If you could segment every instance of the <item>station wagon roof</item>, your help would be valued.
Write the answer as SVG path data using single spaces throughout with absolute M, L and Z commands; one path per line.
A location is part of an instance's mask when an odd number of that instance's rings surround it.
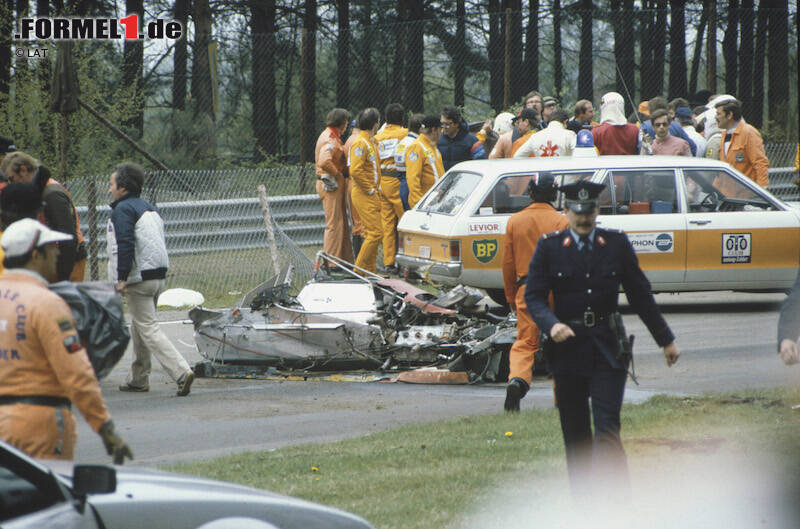
M 559 157 L 547 157 L 508 159 L 476 160 L 462 162 L 450 169 L 482 173 L 486 175 L 493 174 L 542 170 L 557 170 L 561 171 L 578 170 L 665 168 L 681 167 L 686 168 L 722 168 L 733 169 L 727 162 L 703 158 L 676 156 L 643 156 L 629 155 L 627 156 L 602 156 L 587 158 Z

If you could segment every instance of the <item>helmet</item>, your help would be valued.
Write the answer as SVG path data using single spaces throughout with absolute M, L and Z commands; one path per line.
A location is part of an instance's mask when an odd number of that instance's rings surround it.
M 496 116 L 494 123 L 494 131 L 500 134 L 511 131 L 513 127 L 512 122 L 514 115 L 508 112 L 502 112 Z
M 589 130 L 581 130 L 577 133 L 576 146 L 577 148 L 586 147 L 594 147 L 593 142 L 593 136 Z

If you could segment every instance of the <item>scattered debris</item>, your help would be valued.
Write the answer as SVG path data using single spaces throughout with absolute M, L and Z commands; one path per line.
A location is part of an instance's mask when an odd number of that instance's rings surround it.
M 362 370 L 372 372 L 371 379 L 420 367 L 437 368 L 412 375 L 404 373 L 398 380 L 418 382 L 471 383 L 485 381 L 498 381 L 505 376 L 500 365 L 517 335 L 514 316 L 499 316 L 480 303 L 484 296 L 480 291 L 460 285 L 435 295 L 399 279 L 385 279 L 320 251 L 317 255 L 313 276 L 295 296 L 291 294 L 292 266 L 246 294 L 233 308 L 218 310 L 196 307 L 188 312 L 195 329 L 195 341 L 199 351 L 207 360 L 194 367 L 199 376 L 304 376 L 322 372 Z

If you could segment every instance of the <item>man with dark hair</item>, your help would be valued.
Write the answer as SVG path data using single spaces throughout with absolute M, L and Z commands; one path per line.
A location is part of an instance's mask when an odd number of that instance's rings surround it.
M 594 113 L 594 109 L 591 101 L 584 99 L 578 101 L 575 105 L 573 111 L 573 118 L 567 122 L 567 128 L 576 133 L 583 129 L 589 130 L 599 123 L 593 122 Z
M 696 128 L 693 112 L 688 106 L 680 106 L 675 109 L 675 119 L 681 126 L 690 138 L 694 141 L 697 146 L 696 157 L 703 157 L 705 156 L 707 144 L 705 138 L 700 134 Z
M 530 137 L 514 154 L 514 158 L 522 158 L 531 156 L 540 157 L 572 156 L 576 143 L 576 133 L 567 129 L 566 124 L 568 119 L 568 115 L 564 110 L 558 109 L 551 114 L 551 119 L 546 129 L 537 132 Z
M 442 132 L 441 122 L 433 114 L 423 117 L 419 138 L 407 148 L 405 155 L 405 161 L 409 191 L 409 205 L 413 208 L 426 192 L 443 176 L 445 172 L 442 157 L 437 148 L 437 142 Z
M 364 241 L 354 265 L 374 273 L 377 271 L 377 254 L 382 234 L 379 196 L 381 177 L 381 172 L 379 154 L 374 138 L 380 124 L 380 115 L 378 110 L 374 108 L 366 108 L 360 112 L 356 122 L 360 131 L 359 135 L 350 148 L 348 159 L 349 173 L 353 183 L 353 188 L 351 192 L 351 202 L 362 222 L 364 233 Z
M 7 155 L 0 164 L 0 171 L 6 175 L 10 182 L 31 183 L 36 177 L 43 183 L 44 189 L 42 195 L 44 207 L 41 221 L 52 229 L 73 235 L 73 240 L 64 242 L 59 247 L 60 252 L 58 264 L 58 281 L 69 280 L 78 282 L 83 280 L 85 268 L 87 253 L 80 227 L 78 215 L 68 192 L 64 186 L 50 177 L 50 171 L 37 160 L 28 154 L 21 151 L 16 151 Z
M 139 197 L 144 183 L 144 170 L 137 164 L 126 162 L 116 167 L 110 178 L 109 193 L 113 199 L 111 216 L 107 224 L 108 274 L 109 280 L 116 283 L 117 291 L 126 296 L 131 319 L 134 359 L 125 384 L 118 387 L 121 392 L 149 392 L 149 377 L 151 369 L 151 357 L 155 356 L 178 387 L 177 396 L 187 396 L 195 376 L 188 364 L 160 328 L 156 315 L 158 297 L 163 288 L 168 266 L 168 257 L 166 247 L 163 221 L 153 205 Z
M 25 218 L 12 223 L 4 232 L 0 241 L 5 254 L 4 263 L 6 270 L 0 278 L 0 289 L 3 293 L 3 301 L 0 305 L 0 321 L 9 323 L 0 327 L 0 346 L 4 354 L 0 358 L 0 437 L 33 457 L 51 459 L 72 459 L 77 438 L 76 422 L 71 407 L 75 404 L 92 429 L 100 435 L 108 452 L 116 464 L 122 464 L 124 458 L 133 459 L 131 449 L 116 433 L 92 366 L 78 336 L 70 309 L 62 299 L 48 288 L 49 282 L 57 279 L 58 244 L 73 239 L 70 234 L 54 231 L 34 219 Z
M 686 141 L 669 134 L 668 130 L 670 125 L 670 120 L 667 110 L 659 109 L 651 114 L 651 122 L 655 130 L 655 137 L 652 143 L 652 155 L 672 155 L 691 156 L 689 145 Z
M 556 183 L 551 173 L 540 172 L 532 174 L 528 187 L 533 203 L 526 208 L 512 215 L 507 222 L 503 253 L 502 272 L 505 295 L 511 309 L 517 316 L 517 337 L 509 352 L 509 379 L 504 409 L 511 412 L 520 411 L 520 401 L 531 386 L 535 353 L 539 350 L 539 329 L 531 318 L 525 303 L 525 284 L 531 259 L 535 252 L 537 243 L 542 235 L 567 228 L 569 223 L 565 216 L 555 210 L 551 204 L 556 194 Z
M 315 170 L 317 177 L 316 190 L 321 199 L 325 216 L 325 226 L 323 242 L 323 250 L 327 253 L 343 260 L 352 262 L 353 256 L 347 204 L 346 158 L 341 136 L 347 127 L 350 116 L 347 110 L 335 107 L 328 114 L 326 120 L 326 128 L 320 135 L 315 146 Z
M 441 127 L 442 133 L 439 138 L 437 145 L 446 171 L 459 162 L 472 159 L 482 159 L 487 157 L 482 143 L 473 134 L 469 133 L 467 122 L 462 119 L 460 111 L 455 106 L 444 106 L 441 112 Z
M 668 367 L 674 364 L 680 355 L 672 333 L 660 312 L 628 238 L 624 233 L 597 227 L 598 196 L 606 187 L 601 184 L 584 180 L 560 187 L 566 200 L 569 229 L 547 235 L 540 239 L 528 272 L 525 301 L 534 321 L 549 339 L 542 347 L 554 380 L 556 397 L 566 451 L 568 473 L 573 493 L 581 499 L 588 493 L 608 487 L 623 498 L 629 494 L 627 463 L 620 436 L 620 417 L 630 353 L 618 311 L 619 286 L 623 286 L 630 305 L 639 315 L 657 344 L 663 348 Z M 596 478 L 615 477 L 621 481 L 616 484 L 597 483 Z M 548 298 L 552 295 L 552 310 Z
M 402 127 L 404 115 L 404 107 L 398 103 L 389 103 L 385 109 L 386 127 L 375 135 L 375 142 L 377 143 L 381 167 L 380 196 L 380 209 L 384 266 L 387 272 L 396 272 L 395 260 L 397 240 L 396 225 L 405 210 L 400 197 L 400 182 L 398 175 L 395 154 L 401 140 L 408 135 L 408 129 Z
M 399 183 L 399 195 L 403 206 L 403 210 L 406 211 L 410 209 L 409 200 L 409 191 L 405 161 L 405 153 L 409 146 L 414 143 L 419 136 L 420 130 L 425 116 L 422 114 L 414 114 L 409 118 L 408 125 L 408 133 L 399 143 L 395 152 L 395 161 L 397 176 Z
M 655 128 L 652 125 L 652 117 L 656 110 L 662 110 L 669 111 L 669 105 L 664 97 L 658 96 L 648 100 L 649 114 L 650 118 L 642 123 L 641 129 L 651 140 L 656 138 Z M 697 146 L 678 123 L 669 118 L 669 134 L 682 139 L 686 141 L 690 147 L 691 155 L 695 156 L 697 152 Z
M 512 123 L 519 135 L 515 140 L 512 135 L 513 141 L 511 147 L 510 157 L 514 157 L 519 149 L 534 135 L 539 131 L 539 116 L 534 109 L 523 108 L 518 115 L 512 118 Z
M 717 124 L 722 131 L 722 136 L 720 152 L 720 160 L 727 162 L 739 171 L 764 188 L 768 188 L 769 182 L 768 171 L 770 162 L 766 156 L 760 132 L 742 119 L 742 106 L 740 101 L 734 99 L 721 102 L 715 105 Z

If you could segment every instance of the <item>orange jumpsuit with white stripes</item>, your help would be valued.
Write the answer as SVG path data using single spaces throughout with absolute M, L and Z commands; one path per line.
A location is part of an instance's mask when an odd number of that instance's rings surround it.
M 535 202 L 526 208 L 512 215 L 507 222 L 504 243 L 502 269 L 505 296 L 509 304 L 517 312 L 517 338 L 511 348 L 509 355 L 509 381 L 516 377 L 525 380 L 530 387 L 535 354 L 539 347 L 539 330 L 528 312 L 524 298 L 525 290 L 525 279 L 539 239 L 544 234 L 568 228 L 569 222 L 566 217 L 554 209 L 550 204 Z
M 359 267 L 374 273 L 377 269 L 377 254 L 382 235 L 379 192 L 381 176 L 380 163 L 378 156 L 378 149 L 369 131 L 362 130 L 359 136 L 353 143 L 350 149 L 348 160 L 350 174 L 353 184 L 351 195 L 352 206 L 357 212 L 362 222 L 364 241 L 355 263 Z
M 409 189 L 409 205 L 412 209 L 422 197 L 444 174 L 444 167 L 441 155 L 436 145 L 425 135 L 421 134 L 416 141 L 407 148 L 405 156 L 406 176 Z
M 409 130 L 398 125 L 388 124 L 382 131 L 375 135 L 375 142 L 377 143 L 381 165 L 380 197 L 381 207 L 382 238 L 384 266 L 394 266 L 395 260 L 397 239 L 396 232 L 396 226 L 404 212 L 403 206 L 400 196 L 400 183 L 398 176 L 395 158 L 395 152 L 401 140 L 407 136 Z
M 75 420 L 70 408 L 70 403 L 75 404 L 95 433 L 110 417 L 92 367 L 78 336 L 70 310 L 60 297 L 48 289 L 46 281 L 36 273 L 21 269 L 7 269 L 0 279 L 0 438 L 37 458 L 73 459 L 77 437 Z

